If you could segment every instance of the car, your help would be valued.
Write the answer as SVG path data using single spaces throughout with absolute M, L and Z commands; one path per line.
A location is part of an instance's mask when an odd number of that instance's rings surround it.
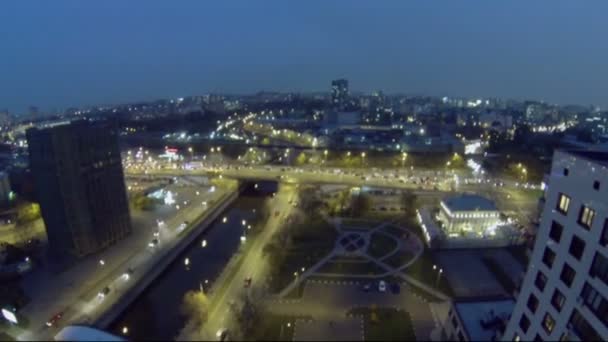
M 382 280 L 380 282 L 379 280 L 378 287 L 378 291 L 381 292 L 386 292 L 386 282 Z
M 51 327 L 55 325 L 63 316 L 63 312 L 58 312 L 49 319 L 50 320 L 46 322 L 46 326 L 49 327 Z
M 365 292 L 369 292 L 371 289 L 371 284 L 369 283 L 365 283 L 362 288 L 363 291 Z
M 217 331 L 216 336 L 218 339 L 218 341 L 226 341 L 228 337 L 228 331 L 226 328 L 222 328 Z
M 110 287 L 108 286 L 107 286 L 104 288 L 98 293 L 98 297 L 103 298 L 108 295 L 111 291 Z
M 397 283 L 393 283 L 390 285 L 390 289 L 393 294 L 399 294 L 400 292 L 400 285 Z
M 150 242 L 148 246 L 151 247 L 155 247 L 159 244 L 159 240 L 156 238 L 154 239 Z
M 245 288 L 249 288 L 251 285 L 252 281 L 252 277 L 248 277 L 246 278 L 245 278 L 244 282 L 244 286 Z

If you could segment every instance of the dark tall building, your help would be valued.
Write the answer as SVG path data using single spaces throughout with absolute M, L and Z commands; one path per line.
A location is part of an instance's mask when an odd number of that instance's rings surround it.
M 100 251 L 129 234 L 131 229 L 128 201 L 125 187 L 117 130 L 107 124 L 93 123 L 86 121 L 78 121 L 68 124 L 63 124 L 41 129 L 32 128 L 27 131 L 30 165 L 35 181 L 37 195 L 47 232 L 51 253 L 62 256 L 69 255 L 82 256 Z
M 339 109 L 343 109 L 347 103 L 349 94 L 348 84 L 348 80 L 344 79 L 332 80 L 332 105 Z

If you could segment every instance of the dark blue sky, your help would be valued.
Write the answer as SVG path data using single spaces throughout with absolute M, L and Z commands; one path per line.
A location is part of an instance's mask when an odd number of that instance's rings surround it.
M 331 78 L 347 77 L 353 90 L 417 93 L 433 95 L 513 97 L 545 100 L 551 102 L 608 105 L 608 0 L 575 1 L 473 0 L 444 1 L 272 0 L 210 1 L 102 0 L 0 1 L 0 109 L 7 108 L 13 112 L 25 112 L 28 105 L 38 105 L 42 110 L 78 105 L 113 103 L 200 94 L 211 91 L 254 92 L 261 90 L 328 90 Z

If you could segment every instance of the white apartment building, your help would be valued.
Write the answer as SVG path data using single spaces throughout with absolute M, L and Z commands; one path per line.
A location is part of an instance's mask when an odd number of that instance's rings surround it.
M 555 151 L 548 187 L 545 191 L 545 203 L 535 244 L 525 278 L 518 296 L 516 305 L 503 337 L 505 341 L 585 341 L 608 340 L 608 152 L 572 151 Z

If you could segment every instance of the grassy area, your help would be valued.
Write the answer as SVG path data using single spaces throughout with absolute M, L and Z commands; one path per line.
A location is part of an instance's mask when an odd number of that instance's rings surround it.
M 397 246 L 397 242 L 392 238 L 384 234 L 378 233 L 373 233 L 371 236 L 370 243 L 367 251 L 369 255 L 376 258 L 380 258 L 386 255 L 394 250 Z
M 353 219 L 347 218 L 343 218 L 342 221 L 342 226 L 344 229 L 365 230 L 371 229 L 378 225 L 380 223 L 368 220 Z
M 412 260 L 413 256 L 410 252 L 401 250 L 400 250 L 395 253 L 389 257 L 382 261 L 385 263 L 391 266 L 396 268 L 399 267 Z
M 292 341 L 294 333 L 295 319 L 292 317 L 288 317 L 265 313 L 260 319 L 253 332 L 246 337 L 246 341 Z
M 431 287 L 436 288 L 449 296 L 453 296 L 453 292 L 446 277 L 442 275 L 437 288 L 437 271 L 432 270 L 435 263 L 431 252 L 427 249 L 426 249 L 417 260 L 405 270 L 406 274 L 422 282 Z
M 356 275 L 370 275 L 381 274 L 386 271 L 372 262 L 333 262 L 329 261 L 318 270 L 319 273 L 334 273 L 347 275 L 351 274 Z
M 370 308 L 357 308 L 348 312 L 351 314 L 362 315 L 364 319 L 365 341 L 415 341 L 416 339 L 410 316 L 406 311 L 393 309 L 383 308 L 372 309 Z
M 396 237 L 401 237 L 405 232 L 406 231 L 398 227 L 391 225 L 387 225 L 386 227 L 382 228 L 383 231 Z
M 333 249 L 337 236 L 337 232 L 332 224 L 319 217 L 311 217 L 306 222 L 288 227 L 283 232 L 278 232 L 264 248 L 266 253 L 269 255 L 271 274 L 269 281 L 269 286 L 272 291 L 279 291 L 290 283 L 294 278 L 294 272 L 300 273 L 302 268 L 308 268 L 312 266 L 329 253 Z
M 490 257 L 482 257 L 482 261 L 485 265 L 495 277 L 498 282 L 500 283 L 507 293 L 511 293 L 515 290 L 516 286 L 512 279 L 507 275 L 497 262 Z

